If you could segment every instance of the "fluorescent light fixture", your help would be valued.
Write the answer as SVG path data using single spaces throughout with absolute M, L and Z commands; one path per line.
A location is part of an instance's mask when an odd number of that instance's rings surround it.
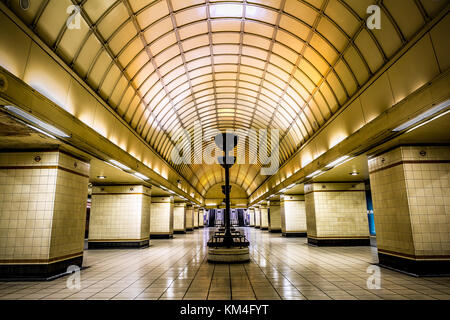
M 23 122 L 26 125 L 34 130 L 51 138 L 56 140 L 58 139 L 54 136 L 42 130 L 27 123 Z
M 109 160 L 110 163 L 118 167 L 123 170 L 130 171 L 132 170 L 130 168 L 115 160 Z
M 138 172 L 134 173 L 133 175 L 143 180 L 148 180 L 150 179 L 146 176 Z
M 320 171 L 322 170 L 318 170 L 316 171 L 311 174 L 306 177 L 308 178 L 312 178 L 320 175 L 325 172 Z
M 295 186 L 296 186 L 296 183 L 294 183 L 285 188 L 288 190 L 291 189 Z
M 350 156 L 346 155 L 347 156 L 343 156 L 332 162 L 327 165 L 326 168 L 332 168 L 338 165 L 340 165 L 349 160 L 350 160 Z
M 44 122 L 30 114 L 16 107 L 12 106 L 5 106 L 5 109 L 19 117 L 31 123 L 36 126 L 41 128 L 46 131 L 56 136 L 62 137 L 65 138 L 69 138 L 70 136 L 64 132 L 53 126 L 49 124 Z
M 406 122 L 394 129 L 392 131 L 396 132 L 402 131 L 424 120 L 429 117 L 430 117 L 443 110 L 447 107 L 450 106 L 450 100 L 448 100 L 435 106 L 426 111 L 414 118 Z
M 405 132 L 408 133 L 418 128 L 435 120 L 449 113 L 450 111 L 450 110 L 447 111 L 434 117 L 433 118 L 426 121 L 412 128 Z

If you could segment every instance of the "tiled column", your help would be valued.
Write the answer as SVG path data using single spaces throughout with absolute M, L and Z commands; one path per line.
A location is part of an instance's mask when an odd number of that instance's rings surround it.
M 192 205 L 191 204 L 187 204 L 186 209 L 186 231 L 191 231 L 193 230 L 194 218 L 194 209 Z
M 297 236 L 302 237 L 306 236 L 307 232 L 306 218 L 305 203 L 305 199 L 304 195 L 286 195 L 281 197 L 280 204 L 281 220 L 282 232 L 283 236 Z
M 199 223 L 199 228 L 203 228 L 204 226 L 204 210 L 205 209 L 201 208 L 200 207 L 198 215 Z
M 46 279 L 65 272 L 70 265 L 82 266 L 83 254 L 89 174 L 89 164 L 65 152 L 57 151 L 16 152 L 0 153 L 0 278 L 27 278 Z
M 263 230 L 268 230 L 269 226 L 268 213 L 268 206 L 265 204 L 260 206 L 260 213 L 261 217 L 260 224 L 260 229 Z
M 305 185 L 305 201 L 307 224 L 307 231 L 308 243 L 316 245 L 333 246 L 348 245 L 370 245 L 369 232 L 365 194 L 365 187 L 364 183 L 313 183 Z
M 249 208 L 248 212 L 249 214 L 249 225 L 250 227 L 254 227 L 255 225 L 255 209 L 253 208 Z
M 169 197 L 152 197 L 151 201 L 150 220 L 150 238 L 169 238 L 173 237 L 173 222 L 174 200 L 173 195 Z
M 375 157 L 369 160 L 370 181 L 373 202 L 379 262 L 383 265 L 418 275 L 450 274 L 450 146 L 402 146 Z
M 89 236 L 88 245 L 89 249 L 96 248 L 123 248 L 132 247 L 139 248 L 149 246 L 149 230 L 151 195 L 151 189 L 142 185 L 124 186 L 119 186 L 94 186 L 92 192 L 92 199 L 89 224 Z
M 280 205 L 280 201 L 278 200 L 270 200 L 269 203 L 269 209 L 270 207 L 269 216 L 269 231 L 272 232 L 281 232 L 281 224 Z
M 260 206 L 255 206 L 255 226 L 256 228 L 260 228 L 261 226 L 261 215 Z
M 174 233 L 186 233 L 186 203 L 184 202 L 178 202 L 174 204 Z
M 193 225 L 194 229 L 200 228 L 199 227 L 199 207 L 195 206 L 194 207 L 194 216 Z

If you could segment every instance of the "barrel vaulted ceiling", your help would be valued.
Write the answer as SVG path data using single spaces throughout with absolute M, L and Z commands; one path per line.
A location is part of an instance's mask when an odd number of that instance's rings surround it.
M 205 135 L 211 137 L 215 130 L 276 128 L 280 130 L 280 163 L 284 163 L 316 132 L 397 52 L 445 5 L 448 1 L 420 0 L 257 0 L 231 1 L 167 0 L 31 0 L 29 10 L 20 9 L 19 1 L 3 0 L 23 21 L 129 124 L 144 139 L 203 195 L 214 185 L 223 181 L 223 171 L 219 165 L 174 164 L 171 159 L 171 152 L 177 142 L 175 134 L 184 128 L 192 134 L 195 121 L 200 121 Z M 267 178 L 259 174 L 261 163 L 253 165 L 235 165 L 231 171 L 231 182 L 240 185 L 249 195 Z M 366 27 L 367 7 L 376 3 L 381 9 L 381 30 L 370 30 Z M 67 8 L 71 5 L 78 5 L 81 9 L 80 29 L 68 29 L 66 23 L 68 17 Z

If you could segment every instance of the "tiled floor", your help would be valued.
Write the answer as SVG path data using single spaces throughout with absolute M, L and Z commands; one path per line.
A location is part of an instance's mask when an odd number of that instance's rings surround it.
M 67 289 L 68 276 L 49 282 L 0 282 L 0 299 L 190 299 L 248 300 L 253 299 L 273 300 L 278 299 L 450 299 L 450 277 L 416 278 L 393 271 L 381 268 L 381 289 L 368 289 L 367 281 L 371 274 L 367 273 L 367 268 L 376 261 L 376 249 L 369 247 L 342 247 L 320 248 L 307 246 L 305 238 L 284 238 L 279 234 L 272 234 L 252 228 L 244 228 L 251 242 L 251 263 L 235 265 L 214 265 L 206 261 L 206 242 L 212 229 L 200 229 L 185 235 L 176 235 L 172 240 L 151 240 L 151 248 L 128 250 L 93 250 L 85 251 L 84 265 L 89 267 L 81 271 L 80 289 Z

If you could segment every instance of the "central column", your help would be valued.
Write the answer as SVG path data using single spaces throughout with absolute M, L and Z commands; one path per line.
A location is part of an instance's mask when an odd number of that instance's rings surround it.
M 219 162 L 225 171 L 225 184 L 222 188 L 222 190 L 225 195 L 225 203 L 226 205 L 224 221 L 225 219 L 225 232 L 217 231 L 208 242 L 208 261 L 215 262 L 224 262 L 228 263 L 233 262 L 244 262 L 249 261 L 249 243 L 243 234 L 238 231 L 231 232 L 231 224 L 230 217 L 231 213 L 230 204 L 230 193 L 231 189 L 230 182 L 230 176 L 229 169 L 233 166 L 236 161 L 236 157 L 232 156 L 229 156 L 229 152 L 233 150 L 237 145 L 238 137 L 233 134 L 226 133 L 215 136 L 215 140 L 216 144 L 220 149 L 224 151 L 225 155 L 218 158 Z

